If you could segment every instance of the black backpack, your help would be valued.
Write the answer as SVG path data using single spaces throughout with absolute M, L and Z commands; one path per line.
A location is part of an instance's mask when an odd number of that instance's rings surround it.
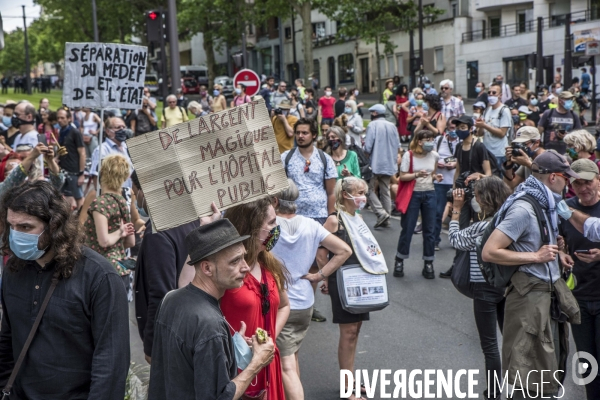
M 519 266 L 507 266 L 483 261 L 482 256 L 482 251 L 491 234 L 496 228 L 497 222 L 503 219 L 505 215 L 498 212 L 494 216 L 485 229 L 482 236 L 478 238 L 476 246 L 477 250 L 477 260 L 483 276 L 487 283 L 498 288 L 504 288 L 509 285 L 512 276 L 519 268 Z M 532 205 L 538 222 L 543 244 L 546 245 L 550 243 L 550 239 L 548 225 L 543 210 L 536 199 L 528 193 L 514 201 L 525 201 Z
M 348 150 L 354 151 L 357 155 L 360 170 L 362 179 L 368 182 L 373 176 L 372 170 L 368 158 L 365 154 L 362 148 L 356 144 L 354 138 L 351 138 L 351 144 L 348 148 Z
M 471 146 L 471 150 L 469 152 L 469 162 L 470 172 L 473 172 L 471 163 L 472 159 L 473 151 L 476 146 L 484 146 L 490 165 L 492 175 L 502 178 L 502 171 L 495 155 L 482 143 L 475 139 Z M 459 165 L 461 165 L 462 161 L 462 145 L 457 145 L 456 152 Z

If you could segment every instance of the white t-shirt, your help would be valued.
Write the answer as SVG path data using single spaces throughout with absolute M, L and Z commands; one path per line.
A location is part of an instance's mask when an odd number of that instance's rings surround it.
M 455 152 L 457 147 L 461 143 L 459 139 L 452 141 L 448 141 L 447 135 L 445 135 L 436 137 L 436 147 L 438 150 L 439 159 L 438 163 L 444 162 L 445 158 L 454 157 Z M 452 186 L 454 179 L 455 169 L 450 170 L 446 168 L 438 168 L 437 173 L 443 175 L 443 180 L 438 184 L 447 184 Z M 439 183 L 435 180 L 434 185 Z
M 419 158 L 413 155 L 413 173 L 423 170 L 425 170 L 430 174 L 425 177 L 420 177 L 416 178 L 416 182 L 414 187 L 414 191 L 431 191 L 435 190 L 431 174 L 436 168 L 439 157 L 438 153 L 435 151 L 431 151 L 424 158 Z M 403 156 L 401 164 L 401 172 L 408 173 L 410 168 L 410 152 L 407 151 Z
M 304 310 L 310 308 L 314 303 L 314 293 L 310 281 L 300 278 L 308 273 L 315 257 L 320 243 L 331 233 L 313 219 L 298 215 L 290 219 L 277 216 L 277 222 L 281 227 L 281 233 L 278 241 L 271 252 L 282 262 L 289 272 L 291 276 L 291 281 L 287 291 L 291 310 Z
M 496 128 L 501 128 L 508 127 L 507 135 L 513 123 L 511 113 L 509 108 L 503 105 L 495 109 L 489 107 L 484 111 L 483 116 L 485 123 Z M 501 138 L 493 135 L 488 131 L 484 129 L 483 143 L 492 154 L 497 157 L 505 157 L 505 148 L 508 147 L 508 139 L 506 134 Z M 502 115 L 499 117 L 500 110 L 503 110 Z
M 13 142 L 13 147 L 16 151 L 18 145 L 25 144 L 29 144 L 33 147 L 35 147 L 38 143 L 38 133 L 35 129 L 24 134 L 19 133 L 15 139 L 14 144 Z

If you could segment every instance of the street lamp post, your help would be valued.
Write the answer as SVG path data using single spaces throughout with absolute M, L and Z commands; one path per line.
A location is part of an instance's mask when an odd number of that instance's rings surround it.
M 544 84 L 544 71 L 543 48 L 543 17 L 538 17 L 537 24 L 538 22 L 537 31 L 537 43 L 536 66 L 536 91 L 539 87 L 539 86 Z
M 418 15 L 419 23 L 418 27 L 419 31 L 419 83 L 422 83 L 424 72 L 424 67 L 423 62 L 424 58 L 423 39 L 423 11 L 422 0 L 419 0 L 418 5 Z
M 24 32 L 25 56 L 25 61 L 26 75 L 25 73 L 26 80 L 26 84 L 27 94 L 30 95 L 32 94 L 31 87 L 31 70 L 29 54 L 28 39 L 27 31 L 26 16 L 25 7 L 23 4 L 22 8 L 23 12 Z
M 572 83 L 572 63 L 571 34 L 570 29 L 571 19 L 571 15 L 570 13 L 566 15 L 565 31 L 564 48 L 564 68 L 563 87 L 566 89 L 570 88 Z
M 167 13 L 168 22 L 167 26 L 168 30 L 169 44 L 171 63 L 171 80 L 173 93 L 176 93 L 177 88 L 181 88 L 180 62 L 180 58 L 178 40 L 177 13 L 176 4 L 175 0 L 168 0 L 168 15 Z
M 92 12 L 93 26 L 94 42 L 99 42 L 99 37 L 97 21 L 97 19 L 96 0 L 91 0 L 92 4 Z

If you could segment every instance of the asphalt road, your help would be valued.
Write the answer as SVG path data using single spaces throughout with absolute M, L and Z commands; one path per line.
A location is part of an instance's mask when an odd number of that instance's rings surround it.
M 481 399 L 485 386 L 485 366 L 473 315 L 472 301 L 457 292 L 450 280 L 437 277 L 438 273 L 447 269 L 451 265 L 454 253 L 448 242 L 446 234 L 442 234 L 441 251 L 436 252 L 435 270 L 437 275 L 433 281 L 422 278 L 422 235 L 413 235 L 410 259 L 405 262 L 405 277 L 399 278 L 392 277 L 394 257 L 400 230 L 399 218 L 392 217 L 392 228 L 373 230 L 388 263 L 389 273 L 387 278 L 391 304 L 384 310 L 372 313 L 369 321 L 363 323 L 358 343 L 355 369 L 368 369 L 370 377 L 374 369 L 406 370 L 408 375 L 412 370 L 419 369 L 452 370 L 454 374 L 460 369 L 474 369 L 480 372 L 474 377 L 478 382 L 474 391 Z M 329 319 L 322 323 L 312 322 L 299 354 L 302 381 L 306 400 L 333 400 L 339 398 L 340 379 L 337 352 L 339 333 L 338 326 L 332 323 L 331 305 L 329 297 L 317 291 L 315 306 Z M 130 326 L 132 359 L 134 371 L 141 381 L 148 383 L 149 368 L 143 357 L 143 351 L 137 330 L 133 303 L 130 303 Z M 565 382 L 565 393 L 562 400 L 585 400 L 585 394 L 582 387 L 574 385 L 571 376 L 569 356 L 568 376 Z M 362 214 L 371 228 L 375 222 L 375 216 L 367 210 Z M 460 388 L 463 393 L 467 390 L 466 378 L 462 378 Z M 373 399 L 381 399 L 379 384 Z M 571 355 L 575 350 L 575 345 L 571 339 Z M 393 381 L 388 391 L 393 392 Z M 452 397 L 436 397 L 444 400 Z M 408 392 L 406 398 L 411 398 Z
M 405 276 L 399 279 L 392 276 L 395 252 L 400 231 L 399 220 L 395 219 L 391 228 L 374 230 L 375 235 L 385 255 L 390 271 L 387 278 L 390 296 L 390 305 L 382 311 L 371 313 L 371 320 L 363 323 L 358 344 L 355 369 L 368 369 L 370 375 L 374 369 L 407 370 L 407 375 L 414 369 L 436 369 L 456 371 L 460 369 L 478 369 L 476 392 L 482 399 L 481 393 L 485 390 L 485 366 L 473 315 L 472 301 L 456 291 L 450 280 L 437 277 L 438 273 L 447 269 L 451 264 L 454 253 L 449 244 L 446 235 L 442 234 L 441 251 L 437 252 L 435 264 L 436 280 L 427 280 L 422 277 L 422 235 L 413 235 L 410 259 L 405 262 Z M 312 322 L 299 354 L 302 381 L 306 400 L 327 400 L 338 399 L 340 380 L 337 353 L 339 330 L 331 321 L 331 304 L 328 296 L 317 293 L 315 306 L 327 316 L 328 321 L 323 323 Z M 569 370 L 563 400 L 585 400 L 584 389 L 573 384 Z M 375 216 L 366 210 L 364 217 L 370 227 L 375 223 Z M 461 390 L 466 391 L 466 378 L 461 380 Z M 379 399 L 379 384 L 374 398 Z M 575 347 L 571 339 L 571 354 Z

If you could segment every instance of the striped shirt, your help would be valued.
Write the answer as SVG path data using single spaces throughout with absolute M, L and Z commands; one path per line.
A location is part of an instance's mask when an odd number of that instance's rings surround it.
M 451 244 L 456 250 L 469 251 L 470 255 L 470 280 L 475 283 L 486 282 L 479 267 L 476 250 L 476 241 L 478 237 L 482 236 L 485 229 L 490 221 L 484 221 L 476 222 L 470 226 L 462 230 L 459 229 L 459 221 L 450 221 L 448 237 Z
M 442 110 L 441 108 L 442 115 L 443 113 L 446 118 L 449 123 L 452 118 L 461 116 L 461 115 L 465 114 L 465 110 L 463 101 L 454 96 L 451 96 L 449 101 L 446 103 L 442 98 L 441 102 Z

